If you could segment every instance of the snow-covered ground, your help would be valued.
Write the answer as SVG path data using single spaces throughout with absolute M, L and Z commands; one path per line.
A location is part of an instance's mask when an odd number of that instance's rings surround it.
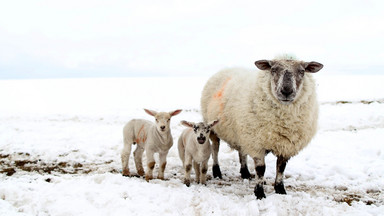
M 319 73 L 315 75 L 318 81 L 318 91 L 320 103 L 320 130 L 309 146 L 289 161 L 285 174 L 286 195 L 275 195 L 273 187 L 276 157 L 267 155 L 266 186 L 266 199 L 256 200 L 253 192 L 254 180 L 244 180 L 240 178 L 237 152 L 230 149 L 224 142 L 221 146 L 219 158 L 224 179 L 210 179 L 204 187 L 193 182 L 189 188 L 182 183 L 183 173 L 175 144 L 171 149 L 165 174 L 166 181 L 153 180 L 148 183 L 143 178 L 123 177 L 121 173 L 120 152 L 122 148 L 122 126 L 132 118 L 153 119 L 141 109 L 146 108 L 162 111 L 168 111 L 180 108 L 185 111 L 171 120 L 172 132 L 175 142 L 183 129 L 180 120 L 200 121 L 199 106 L 200 93 L 208 77 L 194 78 L 141 78 L 95 79 L 31 80 L 0 80 L 0 215 L 192 215 L 384 215 L 384 76 L 323 76 Z M 134 162 L 130 160 L 131 171 L 135 174 Z M 252 162 L 249 158 L 250 169 L 255 173 Z M 212 173 L 210 160 L 209 176 Z

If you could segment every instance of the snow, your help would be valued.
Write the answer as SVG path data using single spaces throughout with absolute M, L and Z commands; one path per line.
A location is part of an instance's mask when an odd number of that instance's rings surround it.
M 206 187 L 193 182 L 189 188 L 182 184 L 183 172 L 176 145 L 171 148 L 165 173 L 166 181 L 153 180 L 148 183 L 141 177 L 123 177 L 121 173 L 120 152 L 122 148 L 122 126 L 132 118 L 154 119 L 143 111 L 143 107 L 160 111 L 169 111 L 180 108 L 185 111 L 171 119 L 172 132 L 175 142 L 184 128 L 178 123 L 182 120 L 200 121 L 199 104 L 201 91 L 208 77 L 176 78 L 62 79 L 36 80 L 0 80 L 0 215 L 233 215 L 384 215 L 384 143 L 384 76 L 336 76 L 316 74 L 320 104 L 319 132 L 309 146 L 289 161 L 285 174 L 286 195 L 275 194 L 273 187 L 276 159 L 272 154 L 266 157 L 266 199 L 256 200 L 253 192 L 254 180 L 244 180 L 240 178 L 237 152 L 232 150 L 224 143 L 220 147 L 219 159 L 224 179 L 211 179 L 211 160 L 208 172 L 209 178 Z M 248 159 L 251 172 L 255 173 L 252 160 Z M 130 160 L 131 172 L 135 173 L 134 162 Z

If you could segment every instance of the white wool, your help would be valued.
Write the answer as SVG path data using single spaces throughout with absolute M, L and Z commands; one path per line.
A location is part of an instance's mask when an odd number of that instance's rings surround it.
M 311 74 L 306 73 L 303 79 L 303 87 L 298 97 L 292 104 L 288 105 L 281 104 L 272 94 L 270 85 L 271 81 L 271 74 L 267 71 L 262 71 L 254 72 L 241 69 L 235 68 L 233 69 L 227 69 L 217 73 L 207 83 L 203 91 L 201 102 L 201 109 L 205 121 L 210 121 L 216 119 L 220 119 L 220 123 L 216 126 L 215 131 L 219 138 L 227 142 L 231 147 L 241 151 L 253 157 L 260 156 L 264 150 L 270 150 L 276 155 L 288 158 L 294 156 L 309 143 L 315 134 L 317 129 L 318 107 L 315 90 L 315 83 Z

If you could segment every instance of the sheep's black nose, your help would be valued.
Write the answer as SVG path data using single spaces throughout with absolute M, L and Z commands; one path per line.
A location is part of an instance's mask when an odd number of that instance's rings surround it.
M 291 88 L 283 88 L 281 91 L 282 94 L 286 97 L 288 97 L 293 93 L 293 89 Z
M 165 128 L 165 126 L 160 126 L 160 129 L 164 130 Z

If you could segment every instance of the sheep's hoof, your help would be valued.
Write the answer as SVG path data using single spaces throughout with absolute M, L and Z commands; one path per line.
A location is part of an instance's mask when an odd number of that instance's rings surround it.
M 264 192 L 263 186 L 261 185 L 256 185 L 254 192 L 256 197 L 258 198 L 256 199 L 261 199 L 266 198 L 266 196 Z
M 144 176 L 145 174 L 144 170 L 143 169 L 139 169 L 138 172 L 139 177 L 140 176 Z
M 185 178 L 184 183 L 188 188 L 190 185 L 190 180 L 186 179 Z
M 218 164 L 215 165 L 214 164 L 212 168 L 213 172 L 213 176 L 214 178 L 218 177 L 218 178 L 222 179 L 222 176 L 220 168 Z
M 251 175 L 247 167 L 244 167 L 240 169 L 241 177 L 241 178 L 246 179 L 251 179 Z
M 283 182 L 279 182 L 281 183 L 275 183 L 275 184 L 274 188 L 276 193 L 281 194 L 287 194 L 284 186 Z
M 130 176 L 130 173 L 128 169 L 123 169 L 122 174 L 123 176 L 128 177 Z
M 145 178 L 147 182 L 148 182 L 153 179 L 153 177 L 148 175 L 146 175 Z
M 158 176 L 157 179 L 162 180 L 164 180 L 164 177 L 160 176 Z

